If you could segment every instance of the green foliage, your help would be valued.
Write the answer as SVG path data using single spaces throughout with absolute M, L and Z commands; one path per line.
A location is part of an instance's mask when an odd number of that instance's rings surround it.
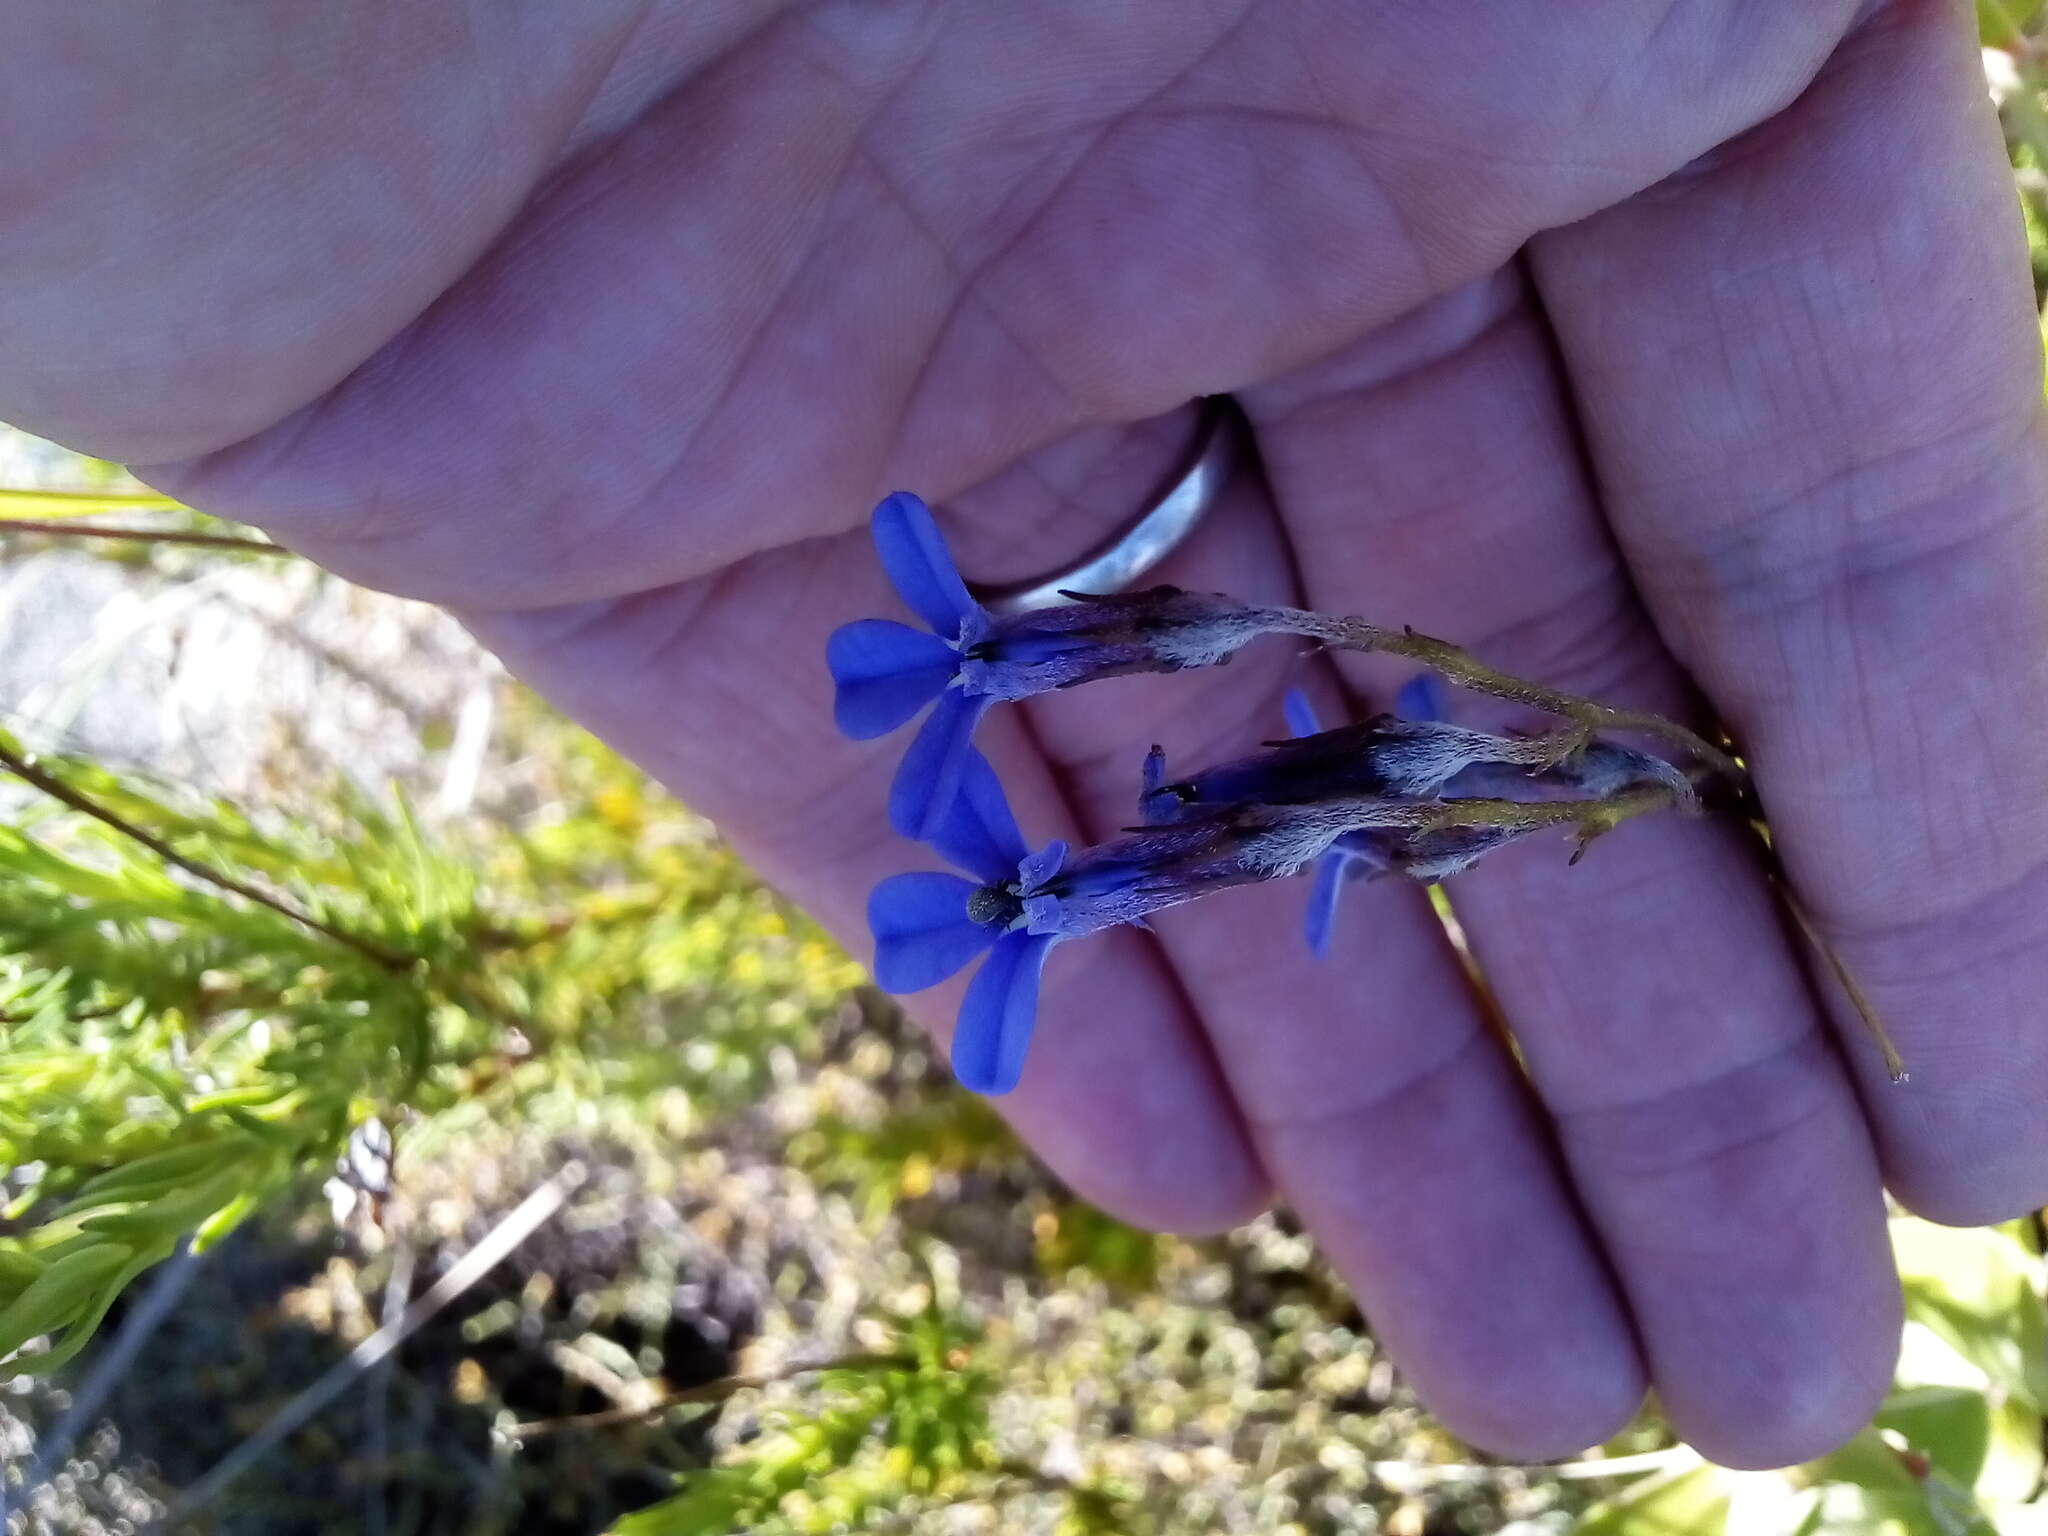
M 51 799 L 0 832 L 0 944 L 11 1001 L 0 1010 L 0 1161 L 29 1175 L 14 1209 L 30 1223 L 0 1241 L 0 1352 L 11 1353 L 36 1334 L 55 1334 L 50 1351 L 16 1360 L 16 1369 L 46 1372 L 78 1351 L 122 1287 L 185 1240 L 214 1242 L 302 1169 L 333 1159 L 355 1123 L 380 1106 L 435 1095 L 434 1068 L 482 1039 L 472 1014 L 483 991 L 466 958 L 479 920 L 471 876 L 428 850 L 408 818 L 362 817 L 351 840 L 329 840 L 298 824 L 263 832 L 226 805 L 178 804 L 85 762 L 51 760 L 34 770 L 99 817 Z M 238 894 L 225 884 L 274 886 L 275 906 Z M 211 879 L 173 866 L 158 850 L 169 850 Z
M 702 1112 L 753 1102 L 767 1086 L 777 1054 L 807 1047 L 864 974 L 813 924 L 756 881 L 704 823 L 674 803 L 636 769 L 582 732 L 565 732 L 531 700 L 520 699 L 513 730 L 549 734 L 549 773 L 539 787 L 552 810 L 527 827 L 476 847 L 484 880 L 506 912 L 529 914 L 516 925 L 523 962 L 506 982 L 552 1043 L 572 1049 L 611 1092 L 636 1096 L 670 1087 L 684 1087 Z
M 2048 1316 L 2043 1313 L 2043 1262 L 2025 1247 L 2012 1223 L 2001 1229 L 1955 1230 L 1917 1221 L 1894 1222 L 1894 1240 L 1910 1315 L 1933 1331 L 1984 1377 L 1988 1385 L 2038 1414 L 2048 1413 Z
M 1731 1500 L 1714 1467 L 1697 1465 L 1674 1472 L 1649 1477 L 1587 1513 L 1575 1527 L 1576 1536 L 1690 1536 L 1694 1533 L 1720 1532 L 1725 1525 Z
M 2048 1531 L 2048 1510 L 2036 1501 L 2043 1472 L 2043 1324 L 2048 1282 L 2040 1257 L 2028 1249 L 2019 1224 L 1996 1230 L 1955 1230 L 1901 1216 L 1891 1223 L 1910 1319 L 1898 1383 L 1872 1425 L 1833 1455 L 1784 1473 L 1735 1474 L 1701 1463 L 1643 1480 L 1589 1512 L 1575 1528 L 1576 1536 L 1753 1536 L 1996 1536 L 1997 1532 Z
M 20 1181 L 0 1247 L 0 1358 L 47 1333 L 52 1348 L 15 1357 L 13 1371 L 46 1372 L 74 1356 L 125 1285 L 184 1241 L 210 1245 L 262 1204 L 331 1165 L 354 1127 L 372 1115 L 487 1112 L 538 1083 L 637 1095 L 675 1087 L 706 1102 L 743 1100 L 766 1080 L 773 1051 L 811 1032 L 857 974 L 827 941 L 752 883 L 694 821 L 594 744 L 565 765 L 598 813 L 473 845 L 432 846 L 402 802 L 388 811 L 340 789 L 319 812 L 260 824 L 242 810 L 64 758 L 32 763 L 3 733 L 0 750 L 43 779 L 43 792 L 0 837 L 0 1159 Z
M 1986 48 L 2014 48 L 2024 46 L 2029 29 L 2035 25 L 2042 11 L 2042 0 L 1975 0 L 1980 37 Z
M 1145 1291 L 1156 1283 L 1167 1244 L 1157 1236 L 1120 1222 L 1084 1202 L 1068 1200 L 1041 1210 L 1033 1221 L 1038 1262 L 1049 1275 L 1062 1276 L 1076 1270 L 1101 1278 L 1127 1291 Z
M 743 1530 L 765 1536 L 798 1536 L 861 1529 L 969 1500 L 996 1501 L 1019 1495 L 1045 1495 L 1060 1501 L 1063 1531 L 1086 1533 L 1128 1530 L 1131 1512 L 1110 1490 L 1058 1479 L 999 1454 L 990 1415 L 1002 1372 L 982 1362 L 982 1345 L 971 1328 L 936 1300 L 902 1329 L 899 1363 L 822 1370 L 804 1408 L 769 1408 L 761 1432 L 712 1468 L 685 1476 L 678 1494 L 616 1524 L 612 1536 L 720 1536 Z

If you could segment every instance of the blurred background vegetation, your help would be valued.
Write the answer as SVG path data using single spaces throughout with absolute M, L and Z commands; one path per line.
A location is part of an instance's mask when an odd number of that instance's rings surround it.
M 2041 1221 L 1965 1233 L 1894 1221 L 1910 1316 L 1897 1387 L 1879 1420 L 1837 1456 L 1783 1473 L 1734 1473 L 1702 1463 L 1653 1417 L 1566 1466 L 1500 1466 L 1455 1443 L 1419 1410 L 1340 1284 L 1285 1212 L 1202 1243 L 1142 1235 L 1079 1202 L 1042 1172 L 829 941 L 746 873 L 703 822 L 516 686 L 442 614 L 353 589 L 235 529 L 154 500 L 115 469 L 0 430 L 0 745 L 0 1358 L 0 1511 L 14 1533 L 143 1531 L 436 1533 L 1217 1532 L 1564 1535 L 2048 1532 L 2042 1475 L 2048 1368 Z M 2038 287 L 2048 293 L 2048 68 L 2039 6 L 1981 0 L 1988 84 L 2006 120 Z

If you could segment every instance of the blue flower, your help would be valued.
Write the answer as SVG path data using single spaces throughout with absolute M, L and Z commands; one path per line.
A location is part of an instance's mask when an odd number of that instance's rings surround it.
M 968 592 L 923 501 L 903 491 L 883 499 L 872 514 L 871 531 L 883 569 L 907 606 L 929 626 L 925 631 L 887 620 L 866 619 L 840 627 L 829 639 L 826 659 L 835 684 L 835 721 L 844 735 L 860 741 L 889 733 L 937 701 L 894 777 L 889 800 L 890 823 L 903 835 L 929 837 L 955 796 L 975 726 L 995 698 L 960 687 L 967 652 L 988 638 L 995 620 Z
M 1424 671 L 1411 678 L 1397 693 L 1394 712 L 1405 719 L 1429 722 L 1440 722 L 1449 719 L 1443 679 L 1435 671 Z
M 1339 900 L 1344 885 L 1353 879 L 1370 878 L 1388 871 L 1385 836 L 1371 831 L 1357 831 L 1340 836 L 1316 863 L 1309 902 L 1304 919 L 1304 935 L 1311 954 L 1320 959 L 1327 955 Z M 1312 704 L 1300 689 L 1291 689 L 1282 703 L 1289 727 L 1297 738 L 1318 737 L 1322 732 Z M 1412 683 L 1402 692 L 1402 704 L 1412 703 L 1408 696 Z M 1420 682 L 1431 674 L 1425 674 L 1413 681 Z
M 1019 1079 L 1033 1026 L 1041 971 L 1052 944 L 1125 924 L 1141 926 L 1150 913 L 1223 888 L 1289 875 L 1328 844 L 1330 832 L 1302 834 L 1287 814 L 1267 807 L 1234 808 L 1135 833 L 1074 855 L 1058 840 L 1032 853 L 1018 830 L 992 768 L 970 747 L 964 755 L 959 791 L 930 840 L 940 853 L 970 877 L 932 871 L 889 876 L 869 896 L 868 919 L 876 944 L 874 976 L 891 993 L 917 992 L 943 981 L 986 952 L 987 957 L 969 986 L 956 1025 L 952 1055 L 955 1073 L 966 1087 L 987 1094 L 1007 1093 Z
M 952 1067 L 964 1087 L 985 1094 L 1007 1093 L 1018 1083 L 1034 1024 L 1040 977 L 1047 953 L 1061 934 L 1032 931 L 1023 892 L 1037 888 L 1064 863 L 1066 846 L 1056 841 L 1034 854 L 1026 847 L 991 767 L 971 746 L 964 751 L 959 790 L 931 839 L 942 854 L 975 879 L 937 872 L 904 873 L 881 881 L 871 894 L 867 915 L 877 948 L 873 970 L 878 984 L 892 995 L 920 991 L 952 976 L 985 951 L 988 955 L 962 1003 L 952 1043 Z
M 879 618 L 857 621 L 833 632 L 826 655 L 836 687 L 835 719 L 842 733 L 858 741 L 886 735 L 932 704 L 891 785 L 890 823 L 901 835 L 931 840 L 960 791 L 973 732 L 990 706 L 1115 675 L 1218 664 L 1262 631 L 1259 611 L 1225 598 L 1186 593 L 1167 586 L 1115 597 L 1075 594 L 1067 605 L 998 616 L 976 603 L 961 579 L 925 502 L 908 492 L 886 496 L 872 515 L 872 534 L 883 569 L 907 606 L 927 624 L 926 631 Z

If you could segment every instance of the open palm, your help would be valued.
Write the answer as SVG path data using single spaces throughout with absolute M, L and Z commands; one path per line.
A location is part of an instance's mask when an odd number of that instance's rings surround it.
M 1514 670 L 1613 702 L 1718 714 L 1740 733 L 1802 896 L 1863 979 L 1914 1071 L 1897 1089 L 1853 1036 L 1840 1047 L 1750 855 L 1735 836 L 1693 822 L 1633 825 L 1568 872 L 1555 845 L 1510 850 L 1453 891 L 1523 1062 L 1515 1063 L 1418 891 L 1375 885 L 1347 904 L 1332 958 L 1310 961 L 1285 892 L 1238 891 L 1056 957 L 1025 1082 L 1003 1108 L 1076 1188 L 1132 1219 L 1190 1230 L 1240 1221 L 1277 1192 L 1306 1218 L 1432 1406 L 1472 1440 L 1513 1455 L 1559 1454 L 1608 1435 L 1654 1384 L 1676 1426 L 1713 1457 L 1749 1465 L 1813 1455 L 1863 1421 L 1887 1380 L 1898 1318 L 1879 1185 L 1943 1220 L 1993 1220 L 2046 1197 L 2048 657 L 2038 370 L 2022 251 L 1970 37 L 1945 4 L 1688 0 L 962 5 L 879 1 L 273 7 L 194 0 L 104 22 L 51 6 L 1 60 L 0 415 L 114 457 L 201 506 L 253 520 L 352 578 L 452 604 L 522 674 L 713 817 L 762 872 L 855 943 L 868 887 L 923 860 L 880 813 L 899 742 L 847 744 L 833 734 L 823 639 L 847 618 L 895 612 L 862 526 L 882 490 L 923 491 L 972 577 L 1029 576 L 1086 550 L 1138 502 L 1185 445 L 1193 396 L 1235 392 L 1259 455 L 1161 579 L 1414 624 Z M 1031 837 L 1098 838 L 1128 820 L 1146 745 L 1191 765 L 1277 733 L 1281 690 L 1304 680 L 1335 714 L 1347 677 L 1268 641 L 1220 673 L 1120 681 L 995 716 L 982 731 Z M 958 986 L 923 998 L 942 1024 Z

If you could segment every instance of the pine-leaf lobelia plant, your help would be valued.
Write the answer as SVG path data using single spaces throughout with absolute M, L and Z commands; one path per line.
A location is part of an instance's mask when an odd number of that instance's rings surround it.
M 1363 621 L 1161 586 L 1117 596 L 1067 592 L 1065 605 L 998 615 L 974 602 L 922 500 L 899 491 L 874 510 L 872 534 L 885 574 L 928 630 L 872 618 L 842 626 L 827 643 L 839 728 L 858 740 L 887 734 L 929 708 L 893 781 L 887 810 L 896 832 L 926 842 L 963 873 L 911 872 L 883 880 L 868 902 L 878 984 L 891 993 L 917 992 L 946 979 L 986 952 L 961 1006 L 951 1052 L 962 1084 L 987 1095 L 1014 1089 L 1024 1066 L 1044 963 L 1053 947 L 1217 891 L 1314 871 L 1305 936 L 1318 955 L 1329 946 L 1337 897 L 1347 878 L 1445 879 L 1514 841 L 1557 827 L 1576 831 L 1575 864 L 1593 839 L 1642 814 L 1753 814 L 1747 775 L 1739 760 L 1691 730 L 1659 715 L 1615 709 L 1489 668 L 1448 642 Z M 971 745 L 977 723 L 993 705 L 1135 672 L 1171 673 L 1221 663 L 1261 635 L 1295 636 L 1327 649 L 1390 653 L 1426 668 L 1403 691 L 1400 710 L 1324 731 L 1301 695 L 1287 701 L 1293 737 L 1169 782 L 1161 748 L 1146 756 L 1135 800 L 1140 824 L 1114 840 L 1077 851 L 1056 840 L 1034 849 L 1020 833 L 992 767 Z M 1438 679 L 1561 718 L 1562 729 L 1531 735 L 1498 734 L 1445 720 Z M 1898 1077 L 1902 1070 L 1875 1019 L 1829 955 Z M 1620 731 L 1660 743 L 1666 756 L 1611 740 Z
M 350 839 L 324 837 L 300 825 L 265 831 L 223 803 L 179 803 L 83 760 L 36 758 L 0 734 L 0 767 L 38 796 L 0 835 L 0 1148 L 13 1196 L 0 1242 L 0 1360 L 45 1334 L 50 1348 L 14 1357 L 5 1372 L 46 1373 L 77 1353 L 124 1285 L 183 1243 L 211 1245 L 299 1174 L 330 1165 L 357 1123 L 398 1103 L 433 1097 L 436 1074 L 469 1043 L 481 1048 L 487 1011 L 471 957 L 481 923 L 473 878 L 429 851 L 406 816 L 391 823 L 360 807 Z
M 757 1097 L 777 1052 L 814 1035 L 858 976 L 821 936 L 744 879 L 735 861 L 613 754 L 542 719 L 512 726 L 543 741 L 562 814 L 425 836 L 401 801 L 388 811 L 347 786 L 320 790 L 293 811 L 261 815 L 75 757 L 37 756 L 0 731 L 0 1202 L 0 1377 L 52 1371 L 77 1354 L 125 1285 L 185 1242 L 203 1250 L 263 1206 L 306 1202 L 366 1121 L 423 1123 L 437 1114 L 516 1114 L 529 1096 L 679 1089 L 700 1112 L 730 1109 Z

